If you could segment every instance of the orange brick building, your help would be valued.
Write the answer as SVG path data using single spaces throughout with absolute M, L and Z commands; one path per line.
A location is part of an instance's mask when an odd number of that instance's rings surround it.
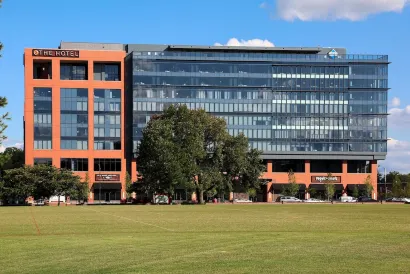
M 387 55 L 349 55 L 343 48 L 259 48 L 249 47 L 111 44 L 62 42 L 59 48 L 53 49 L 28 48 L 24 50 L 25 82 L 24 135 L 26 164 L 45 163 L 72 170 L 84 179 L 88 172 L 90 189 L 89 202 L 104 201 L 110 202 L 125 199 L 125 179 L 127 171 L 135 182 L 137 178 L 137 164 L 135 160 L 143 128 L 153 114 L 161 113 L 170 104 L 185 104 L 190 108 L 201 108 L 226 120 L 229 133 L 235 135 L 242 132 L 249 138 L 250 146 L 262 150 L 267 169 L 261 178 L 268 181 L 259 198 L 270 203 L 288 181 L 287 171 L 291 169 L 295 172 L 296 182 L 301 185 L 299 198 L 310 197 L 306 190 L 309 186 L 323 192 L 323 180 L 330 172 L 336 187 L 336 198 L 346 192 L 351 193 L 353 185 L 362 185 L 369 175 L 374 186 L 373 198 L 377 198 L 377 161 L 385 159 L 387 151 Z M 187 199 L 192 197 L 182 189 L 176 191 L 176 198 Z

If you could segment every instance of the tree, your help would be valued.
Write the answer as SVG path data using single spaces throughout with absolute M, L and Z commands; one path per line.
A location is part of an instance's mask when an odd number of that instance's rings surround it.
M 404 193 L 404 195 L 406 198 L 410 198 L 410 183 L 409 181 L 406 185 Z
M 372 176 L 368 175 L 365 180 L 364 183 L 365 186 L 364 191 L 364 196 L 369 197 L 371 196 L 373 189 L 374 189 L 372 184 L 371 177 Z
M 296 196 L 298 193 L 300 188 L 299 184 L 296 183 L 296 178 L 294 172 L 291 170 L 289 170 L 288 175 L 288 183 L 285 187 L 284 186 L 286 195 L 291 196 Z
M 125 180 L 126 186 L 126 190 L 127 198 L 128 200 L 131 196 L 131 195 L 134 191 L 133 185 L 132 184 L 132 180 L 130 175 L 127 170 Z
M 403 195 L 403 190 L 402 183 L 400 178 L 400 174 L 397 172 L 395 172 L 391 175 L 393 175 L 392 182 L 392 195 L 397 198 L 401 198 Z
M 324 180 L 325 194 L 328 200 L 333 199 L 333 198 L 335 191 L 335 186 L 330 179 L 331 176 L 332 178 L 332 174 L 330 173 L 328 173 L 325 182 Z
M 72 171 L 65 169 L 55 169 L 53 174 L 54 184 L 53 194 L 54 196 L 58 196 L 58 206 L 60 206 L 60 197 L 63 196 L 69 196 L 77 187 L 81 182 L 80 181 L 80 177 L 76 175 L 74 175 Z
M 86 172 L 85 176 L 84 181 L 75 183 L 74 189 L 68 193 L 71 198 L 74 199 L 75 199 L 79 202 L 85 202 L 88 200 L 88 196 L 90 191 L 89 184 L 90 181 L 88 172 Z
M 204 193 L 211 192 L 215 189 L 220 190 L 227 188 L 232 189 L 235 183 L 246 189 L 257 185 L 259 177 L 263 169 L 259 170 L 261 166 L 260 152 L 256 150 L 249 150 L 247 138 L 243 134 L 233 137 L 227 133 L 225 120 L 208 114 L 203 110 L 189 110 L 185 105 L 177 106 L 172 105 L 160 115 L 153 117 L 144 130 L 138 154 L 138 169 L 147 188 L 156 192 L 165 192 L 172 195 L 176 185 L 194 190 L 200 203 L 204 202 Z
M 314 188 L 310 186 L 306 189 L 307 194 L 308 192 L 311 198 L 315 198 L 317 192 L 316 188 Z
M 253 199 L 257 196 L 257 190 L 255 188 L 251 188 L 247 190 L 249 191 L 247 192 L 250 198 Z
M 3 153 L 0 153 L 0 171 L 2 171 L 15 168 L 19 168 L 23 166 L 24 164 L 24 151 L 18 148 L 14 147 L 7 147 Z
M 359 196 L 359 190 L 356 184 L 353 189 L 352 196 L 356 198 L 360 197 Z
M 73 174 L 71 171 L 63 169 L 58 169 L 53 166 L 45 165 L 35 165 L 33 166 L 26 166 L 14 169 L 6 170 L 3 178 L 3 182 L 0 191 L 1 198 L 5 201 L 25 200 L 27 197 L 31 196 L 35 199 L 46 198 L 56 195 L 60 196 L 63 195 L 68 195 L 73 192 L 80 181 L 79 177 Z

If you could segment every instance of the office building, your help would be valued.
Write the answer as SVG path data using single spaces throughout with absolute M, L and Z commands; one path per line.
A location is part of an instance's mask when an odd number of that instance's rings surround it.
M 87 171 L 90 178 L 90 201 L 102 200 L 115 201 L 125 198 L 125 177 L 127 170 L 133 179 L 137 179 L 137 165 L 135 158 L 144 127 L 152 115 L 161 113 L 170 104 L 185 104 L 192 109 L 201 108 L 214 115 L 226 119 L 229 134 L 235 135 L 242 132 L 249 138 L 250 146 L 260 149 L 267 168 L 261 179 L 267 182 L 260 196 L 263 201 L 272 201 L 288 181 L 288 171 L 293 170 L 300 185 L 300 197 L 308 197 L 305 189 L 311 187 L 323 192 L 323 179 L 331 173 L 330 179 L 336 184 L 336 196 L 351 192 L 354 185 L 362 185 L 369 175 L 374 187 L 373 197 L 377 196 L 377 161 L 385 159 L 387 151 L 387 121 L 388 57 L 384 55 L 364 55 L 348 54 L 345 48 L 305 48 L 151 45 L 80 43 L 62 42 L 58 49 L 25 49 L 25 136 L 26 164 L 51 163 L 56 166 L 71 169 L 84 177 Z

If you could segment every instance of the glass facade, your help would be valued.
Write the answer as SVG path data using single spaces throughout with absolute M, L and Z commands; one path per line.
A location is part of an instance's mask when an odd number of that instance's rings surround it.
M 61 158 L 60 163 L 60 168 L 66 169 L 74 171 L 88 171 L 88 159 L 86 158 Z
M 79 89 L 71 88 L 61 88 L 60 92 L 61 100 L 61 105 L 60 110 L 61 114 L 60 118 L 61 126 L 61 149 L 78 150 L 88 150 L 88 89 L 78 88 Z
M 52 149 L 52 88 L 34 88 L 34 144 L 34 149 L 44 150 L 47 149 L 47 150 Z
M 128 82 L 132 89 L 133 147 L 135 151 L 142 136 L 142 130 L 153 114 L 159 113 L 172 104 L 185 104 L 191 109 L 202 109 L 226 120 L 230 134 L 236 135 L 242 132 L 249 138 L 250 145 L 265 152 L 301 152 L 305 154 L 323 152 L 346 152 L 387 153 L 387 96 L 388 84 L 387 55 L 340 55 L 333 59 L 324 54 L 300 54 L 245 52 L 168 51 L 159 52 L 132 52 L 132 74 Z
M 95 89 L 94 92 L 94 150 L 121 150 L 121 90 L 117 89 Z

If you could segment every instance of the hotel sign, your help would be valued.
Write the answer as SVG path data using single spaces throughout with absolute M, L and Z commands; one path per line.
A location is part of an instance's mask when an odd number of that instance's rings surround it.
M 98 180 L 99 182 L 104 181 L 113 181 L 117 182 L 120 181 L 120 175 L 118 174 L 97 174 L 95 175 L 95 179 L 96 183 Z
M 332 183 L 337 183 L 335 184 L 341 183 L 341 177 L 339 176 L 333 176 L 329 177 L 325 176 L 312 176 L 311 179 L 311 183 L 315 183 L 318 184 L 327 182 Z
M 33 49 L 32 51 L 32 55 L 36 57 L 58 57 L 75 58 L 79 58 L 79 51 L 77 50 L 64 50 L 46 49 Z

